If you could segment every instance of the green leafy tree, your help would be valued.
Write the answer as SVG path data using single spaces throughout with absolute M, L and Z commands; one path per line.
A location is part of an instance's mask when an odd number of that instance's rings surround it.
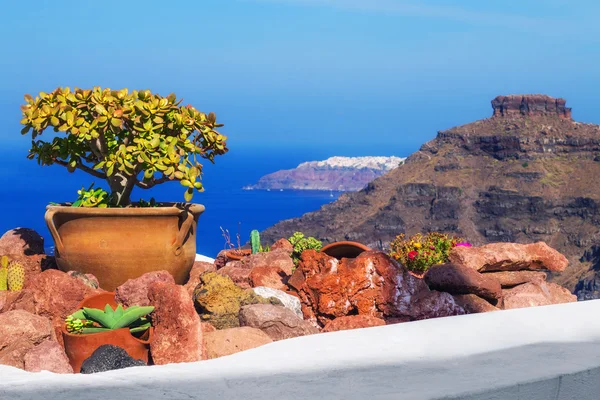
M 71 172 L 78 169 L 107 181 L 111 191 L 110 200 L 113 206 L 125 206 L 130 204 L 130 196 L 134 187 L 146 189 L 171 180 L 178 180 L 185 188 L 185 201 L 191 201 L 194 191 L 204 191 L 201 181 L 202 165 L 197 159 L 202 158 L 214 163 L 214 157 L 227 152 L 226 142 L 227 138 L 214 129 L 223 126 L 217 123 L 215 113 L 206 114 L 189 105 L 183 107 L 174 94 L 162 97 L 147 90 L 130 92 L 126 89 L 113 90 L 96 87 L 90 90 L 78 89 L 71 90 L 67 87 L 57 89 L 50 93 L 41 92 L 35 98 L 25 94 L 26 104 L 22 106 L 22 134 L 32 133 L 32 144 L 28 158 L 37 160 L 40 165 L 58 164 L 65 167 Z M 59 134 L 46 141 L 38 139 L 49 127 Z

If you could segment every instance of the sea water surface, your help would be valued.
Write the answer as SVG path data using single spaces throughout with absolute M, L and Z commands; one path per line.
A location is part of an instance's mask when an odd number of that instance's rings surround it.
M 197 253 L 213 257 L 226 246 L 220 227 L 230 231 L 232 240 L 236 245 L 236 236 L 239 230 L 242 244 L 248 242 L 250 230 L 262 230 L 282 220 L 299 216 L 306 212 L 317 210 L 323 205 L 335 200 L 340 194 L 335 192 L 293 191 L 243 191 L 241 187 L 255 182 L 263 175 L 281 169 L 292 168 L 305 161 L 325 159 L 336 154 L 336 149 L 320 150 L 291 148 L 275 150 L 237 148 L 218 158 L 213 166 L 206 160 L 203 181 L 206 192 L 194 194 L 193 202 L 205 205 L 206 210 L 200 217 L 197 238 Z M 45 207 L 51 202 L 61 203 L 74 200 L 77 196 L 77 190 L 92 183 L 107 189 L 106 183 L 81 171 L 68 173 L 65 168 L 57 165 L 40 167 L 35 160 L 26 160 L 27 148 L 21 145 L 4 154 L 0 164 L 0 205 L 2 212 L 0 219 L 0 234 L 16 227 L 25 227 L 34 229 L 44 237 L 47 253 L 52 251 L 53 242 L 44 220 Z M 137 201 L 141 197 L 148 201 L 152 196 L 158 201 L 183 201 L 184 188 L 177 182 L 169 182 L 147 190 L 135 189 L 131 200 Z

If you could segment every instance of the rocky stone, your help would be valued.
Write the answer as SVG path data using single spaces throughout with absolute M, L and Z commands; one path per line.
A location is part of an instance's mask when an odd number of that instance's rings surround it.
M 63 374 L 74 373 L 73 369 L 70 364 L 68 358 L 59 343 L 53 340 L 46 340 L 29 351 L 24 358 L 24 370 L 31 372 L 49 371 L 55 373 Z
M 469 314 L 496 311 L 500 310 L 500 308 L 494 306 L 484 299 L 474 294 L 467 294 L 465 295 L 454 295 L 455 302 L 461 307 Z
M 229 259 L 226 254 L 226 250 L 221 250 L 215 259 L 214 264 L 216 269 L 218 270 L 224 267 L 229 261 Z
M 412 299 L 410 314 L 411 319 L 415 320 L 419 320 L 457 315 L 462 315 L 466 313 L 464 309 L 459 305 L 456 302 L 451 294 L 444 292 L 432 291 L 428 292 L 424 291 L 419 293 Z
M 481 272 L 528 270 L 547 270 L 555 272 L 562 272 L 568 267 L 568 261 L 566 257 L 543 242 L 539 242 L 532 244 L 502 243 L 494 243 L 479 247 L 456 247 L 451 250 L 449 258 L 452 263 L 465 266 Z
M 41 316 L 47 317 L 54 322 L 61 322 L 69 315 L 76 310 L 80 302 L 85 298 L 103 292 L 98 289 L 93 289 L 85 284 L 80 280 L 65 273 L 57 270 L 46 270 L 32 279 L 19 294 L 12 304 L 11 309 L 16 309 L 25 310 Z
M 203 322 L 210 322 L 215 328 L 220 329 L 239 327 L 239 320 L 238 315 L 242 306 L 253 304 L 281 304 L 281 302 L 275 298 L 266 299 L 257 295 L 250 289 L 244 289 L 236 285 L 231 278 L 217 273 L 210 272 L 201 275 L 199 284 L 195 289 L 193 297 L 198 314 Z
M 489 277 L 495 279 L 500 283 L 503 288 L 508 288 L 516 286 L 525 283 L 529 282 L 533 282 L 540 283 L 546 280 L 546 272 L 530 271 L 501 271 L 499 272 L 489 272 L 483 273 L 484 276 Z
M 160 365 L 172 363 L 191 362 L 202 360 L 202 334 L 201 321 L 194 307 L 193 301 L 184 287 L 173 283 L 156 281 L 151 284 L 148 293 L 149 303 L 155 307 L 152 317 L 154 332 L 150 345 L 150 349 L 154 363 Z
M 97 278 L 92 274 L 86 274 L 76 271 L 68 271 L 67 274 L 78 279 L 88 286 L 93 289 L 98 289 L 99 287 L 99 282 Z
M 22 292 L 12 291 L 0 291 L 0 314 L 8 311 L 13 308 L 13 303 L 20 298 Z
M 271 246 L 271 251 L 278 250 L 285 250 L 290 256 L 293 252 L 293 245 L 287 239 L 283 238 L 282 238 L 278 240 Z
M 51 323 L 47 318 L 35 315 L 29 312 L 22 310 L 15 310 L 0 314 L 0 364 L 7 365 L 22 369 L 25 369 L 25 356 L 37 346 L 48 340 L 53 340 L 54 336 L 53 328 Z
M 451 294 L 474 294 L 484 298 L 495 305 L 502 296 L 502 290 L 499 282 L 493 278 L 480 273 L 475 270 L 465 266 L 447 263 L 431 266 L 426 273 L 424 278 L 430 289 L 447 292 Z
M 309 322 L 299 318 L 293 311 L 281 306 L 266 304 L 255 304 L 253 305 L 243 306 L 240 311 L 239 316 L 240 326 L 247 326 L 259 329 L 266 333 L 274 341 L 318 333 L 320 331 Z
M 511 309 L 565 303 L 577 301 L 577 297 L 565 288 L 550 282 L 530 282 L 515 287 L 511 289 L 507 289 L 503 290 L 503 301 L 504 299 L 503 309 Z
M 17 228 L 4 233 L 0 239 L 0 255 L 15 256 L 19 256 L 44 255 L 44 238 L 32 229 L 24 228 Z
M 101 372 L 138 366 L 146 366 L 145 362 L 141 360 L 136 360 L 129 355 L 125 350 L 117 346 L 111 345 L 102 345 L 95 350 L 90 357 L 83 361 L 80 372 L 83 374 L 88 374 Z
M 493 116 L 496 117 L 516 115 L 533 116 L 557 116 L 562 119 L 571 120 L 571 108 L 566 107 L 566 100 L 559 98 L 554 98 L 544 95 L 510 95 L 506 96 L 498 96 L 492 100 L 492 106 L 494 111 Z
M 269 287 L 259 286 L 252 289 L 255 294 L 266 299 L 272 298 L 276 298 L 281 302 L 283 306 L 289 309 L 295 313 L 300 319 L 303 319 L 302 306 L 299 298 L 283 291 L 271 288 Z
M 196 261 L 193 266 L 190 272 L 190 275 L 188 280 L 184 286 L 190 295 L 192 296 L 195 288 L 200 282 L 200 275 L 206 272 L 216 272 L 216 267 L 214 263 Z
M 155 271 L 146 273 L 137 278 L 128 280 L 117 288 L 115 291 L 115 300 L 125 306 L 131 306 L 135 305 L 140 306 L 146 306 L 150 305 L 149 296 L 149 289 L 152 284 L 156 282 L 175 283 L 173 276 L 169 272 L 162 270 L 164 271 Z
M 259 329 L 248 327 L 237 327 L 228 329 L 218 330 L 214 332 L 210 332 L 205 335 L 205 342 L 207 358 L 212 359 L 233 354 L 261 346 L 272 342 L 272 339 L 265 333 Z
M 300 287 L 298 293 L 305 319 L 323 326 L 333 319 L 349 315 L 368 315 L 383 319 L 405 317 L 415 319 L 462 314 L 464 310 L 455 304 L 451 295 L 447 298 L 429 290 L 423 280 L 413 276 L 393 259 L 381 252 L 364 252 L 355 258 L 338 260 L 323 253 L 309 250 L 302 252 L 301 261 L 293 277 L 294 287 Z M 417 298 L 422 303 L 417 308 L 414 303 Z
M 382 319 L 375 317 L 367 315 L 352 315 L 350 316 L 340 317 L 335 319 L 331 321 L 326 324 L 322 331 L 323 333 L 327 332 L 331 332 L 344 330 L 348 330 L 380 326 L 386 325 L 386 322 Z
M 251 269 L 250 265 L 244 264 L 240 261 L 230 261 L 223 267 L 216 271 L 220 274 L 229 277 L 235 284 L 242 288 L 247 289 L 252 287 L 251 281 L 250 277 Z
M 285 272 L 278 266 L 269 267 L 265 266 L 259 266 L 252 269 L 249 276 L 251 282 L 253 287 L 262 286 L 268 287 L 279 290 L 286 290 L 288 286 L 284 283 L 287 281 L 287 276 Z

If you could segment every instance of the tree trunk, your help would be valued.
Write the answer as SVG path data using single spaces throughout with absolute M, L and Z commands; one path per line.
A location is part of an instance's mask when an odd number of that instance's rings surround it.
M 111 190 L 111 194 L 112 200 L 114 205 L 119 206 L 127 206 L 131 203 L 130 197 L 136 181 L 136 177 L 127 176 L 120 173 L 117 173 L 107 179 Z

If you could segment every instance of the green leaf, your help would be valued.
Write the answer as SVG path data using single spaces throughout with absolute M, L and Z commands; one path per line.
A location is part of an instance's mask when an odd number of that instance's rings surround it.
M 86 319 L 95 321 L 104 327 L 113 329 L 114 325 L 115 325 L 115 321 L 112 317 L 107 315 L 106 313 L 101 310 L 92 308 L 84 308 L 84 311 L 87 317 Z
M 114 313 L 113 317 L 117 320 L 119 319 L 123 316 L 124 312 L 123 306 L 120 303 L 115 310 Z
M 188 188 L 184 194 L 184 198 L 186 202 L 190 202 L 192 200 L 193 196 L 193 190 L 190 188 Z
M 180 181 L 180 184 L 185 187 L 189 187 L 191 184 L 190 180 L 184 179 Z
M 147 307 L 130 308 L 126 309 L 124 313 L 120 319 L 116 321 L 112 328 L 116 329 L 122 328 L 128 326 L 142 317 L 154 311 L 154 306 L 145 306 Z
M 82 334 L 89 334 L 105 332 L 107 331 L 111 331 L 113 329 L 107 328 L 92 327 L 88 328 L 83 328 L 81 331 Z
M 70 315 L 73 319 L 77 319 L 84 320 L 87 318 L 83 309 L 81 309 Z

